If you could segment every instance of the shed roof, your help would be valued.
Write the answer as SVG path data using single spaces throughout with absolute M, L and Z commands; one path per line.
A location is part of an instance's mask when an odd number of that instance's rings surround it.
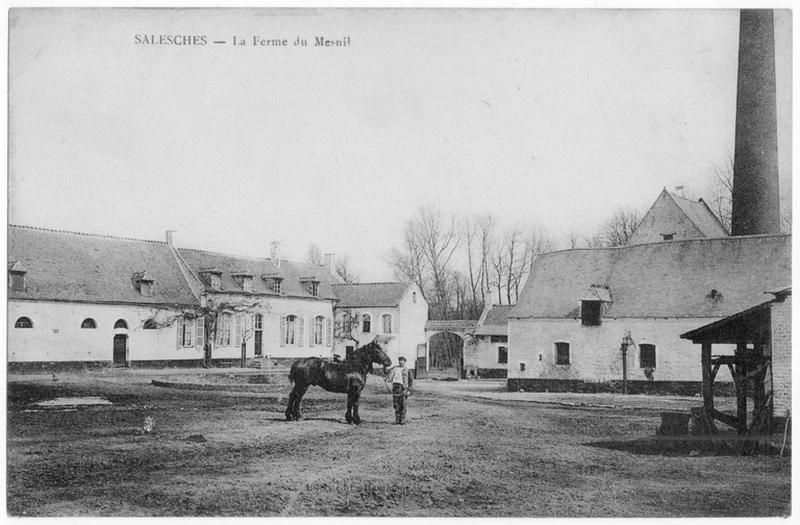
M 576 318 L 579 313 L 579 301 L 591 284 L 608 285 L 612 300 L 604 315 L 608 317 L 659 318 L 724 317 L 763 301 L 763 291 L 778 288 L 791 280 L 791 235 L 777 234 L 661 242 L 612 248 L 578 249 L 553 252 L 537 256 L 533 262 L 528 280 L 510 317 L 515 318 Z
M 336 307 L 352 308 L 377 307 L 397 307 L 410 284 L 401 282 L 373 282 L 371 283 L 359 283 L 337 284 L 333 285 L 333 291 L 340 300 Z
M 476 335 L 508 335 L 508 316 L 515 305 L 493 305 L 482 315 L 473 333 Z
M 152 241 L 13 225 L 8 226 L 8 257 L 26 270 L 24 291 L 8 290 L 10 299 L 27 299 L 107 303 L 170 304 L 191 305 L 197 302 L 165 242 Z M 142 296 L 134 285 L 134 276 L 143 272 L 154 281 L 152 296 Z

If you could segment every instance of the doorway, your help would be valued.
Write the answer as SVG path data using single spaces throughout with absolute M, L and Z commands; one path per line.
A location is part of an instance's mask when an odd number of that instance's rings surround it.
M 113 366 L 124 367 L 128 366 L 127 353 L 127 340 L 128 336 L 124 334 L 115 334 L 113 342 Z

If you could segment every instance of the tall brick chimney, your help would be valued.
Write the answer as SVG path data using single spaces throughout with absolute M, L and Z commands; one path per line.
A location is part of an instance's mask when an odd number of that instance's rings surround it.
M 766 9 L 741 9 L 740 27 L 736 118 L 731 235 L 744 235 L 780 232 L 777 136 L 774 32 L 773 11 Z

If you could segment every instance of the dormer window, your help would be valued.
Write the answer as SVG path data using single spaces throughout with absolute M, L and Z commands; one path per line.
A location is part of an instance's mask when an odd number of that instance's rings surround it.
M 311 276 L 309 277 L 301 277 L 301 283 L 305 285 L 306 289 L 312 296 L 317 297 L 319 294 L 319 285 L 320 281 L 315 277 Z
M 235 272 L 230 275 L 236 283 L 241 287 L 244 292 L 251 292 L 253 291 L 252 287 L 253 275 L 246 272 Z
M 272 292 L 278 294 L 282 294 L 283 291 L 282 288 L 283 277 L 277 274 L 263 274 L 261 277 L 267 284 Z
M 154 281 L 147 271 L 135 272 L 132 277 L 132 281 L 134 286 L 140 293 L 144 297 L 151 297 L 153 293 L 153 289 Z
M 222 288 L 221 280 L 222 272 L 219 268 L 214 267 L 212 268 L 200 268 L 200 274 L 205 283 L 215 290 L 221 290 Z
M 611 304 L 611 293 L 607 286 L 601 285 L 591 285 L 586 295 L 580 299 L 581 305 L 580 312 L 581 324 L 585 326 L 599 326 L 602 322 L 602 316 L 604 308 L 604 303 Z
M 25 277 L 26 271 L 18 261 L 10 261 L 8 265 L 9 279 L 9 288 L 13 291 L 25 291 Z

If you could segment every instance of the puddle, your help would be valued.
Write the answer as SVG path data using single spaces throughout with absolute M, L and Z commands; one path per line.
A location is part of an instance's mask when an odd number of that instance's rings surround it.
M 101 397 L 60 397 L 58 398 L 36 402 L 30 405 L 43 408 L 71 408 L 79 406 L 88 406 L 113 405 L 110 401 Z

